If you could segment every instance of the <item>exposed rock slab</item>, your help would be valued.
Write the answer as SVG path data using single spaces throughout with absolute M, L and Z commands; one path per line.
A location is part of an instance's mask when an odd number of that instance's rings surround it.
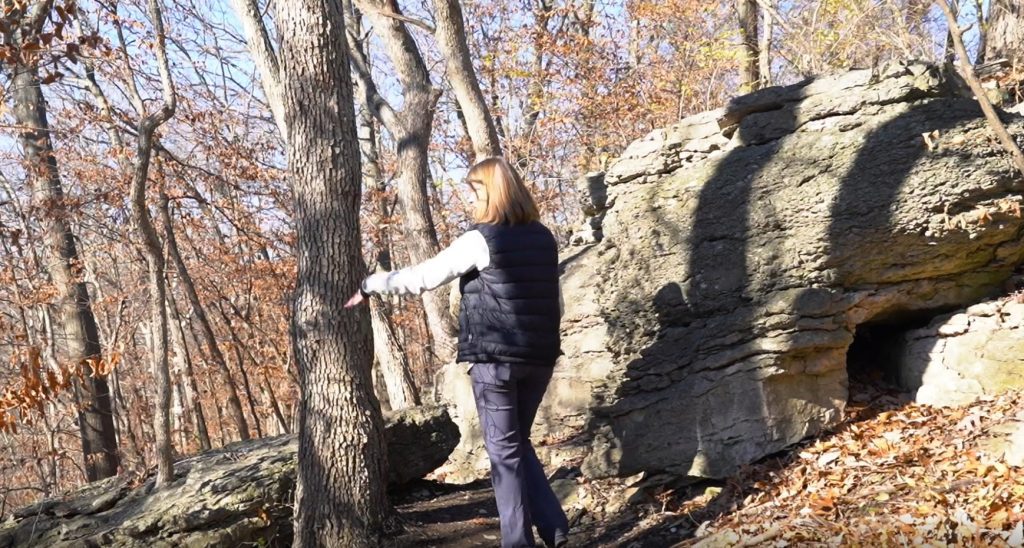
M 996 395 L 1010 389 L 1024 388 L 1024 303 L 1007 300 L 997 300 L 974 305 L 954 314 L 943 315 L 935 319 L 926 327 L 910 331 L 904 335 L 899 360 L 900 381 L 904 387 L 915 392 L 916 400 L 920 403 L 949 406 L 967 404 L 984 395 Z
M 629 146 L 605 175 L 608 191 L 600 244 L 566 250 L 564 279 L 563 356 L 533 437 L 571 440 L 538 450 L 543 460 L 585 452 L 584 473 L 591 477 L 631 475 L 643 471 L 710 477 L 728 476 L 741 465 L 781 449 L 840 420 L 847 397 L 846 354 L 858 325 L 914 314 L 931 314 L 958 308 L 993 295 L 1024 257 L 1019 210 L 1024 185 L 991 135 L 975 102 L 955 95 L 939 70 L 926 64 L 898 64 L 881 71 L 861 70 L 761 91 L 654 132 Z M 482 449 L 466 438 L 451 462 L 479 466 Z M 1006 114 L 1011 133 L 1024 143 L 1022 118 Z M 473 417 L 471 397 L 457 412 Z
M 239 546 L 249 544 L 291 546 L 291 518 L 296 475 L 297 441 L 295 436 L 280 436 L 233 444 L 175 463 L 175 482 L 169 487 L 157 490 L 152 476 L 136 482 L 131 478 L 117 477 L 88 485 L 62 498 L 48 500 L 17 510 L 0 527 L 0 547 L 45 546 L 67 547 L 100 546 L 153 548 L 179 546 Z M 390 465 L 389 481 L 394 485 L 425 475 L 443 463 L 458 441 L 458 430 L 443 407 L 417 407 L 386 414 L 386 432 Z

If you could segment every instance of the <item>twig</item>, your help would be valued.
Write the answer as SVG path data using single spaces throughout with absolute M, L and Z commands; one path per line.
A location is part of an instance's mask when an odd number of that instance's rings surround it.
M 965 30 L 959 27 L 955 16 L 947 0 L 935 0 L 945 14 L 961 70 L 969 86 L 974 94 L 992 129 L 996 134 L 1004 148 L 1010 154 L 1013 164 L 1024 177 L 1024 155 L 1006 129 L 977 79 L 968 59 L 968 54 L 961 38 Z
M 774 19 L 785 32 L 792 33 L 792 28 L 785 22 L 777 11 L 765 0 L 756 0 L 758 4 L 762 7 L 769 16 Z
M 394 19 L 398 21 L 407 23 L 422 29 L 431 34 L 435 34 L 436 30 L 434 26 L 427 22 L 419 19 L 394 12 L 389 9 L 368 4 L 362 8 L 365 12 L 367 6 L 373 11 L 384 16 Z
M 740 541 L 739 546 L 748 547 L 759 546 L 779 536 L 783 532 L 780 526 L 773 526 L 763 533 L 759 535 Z

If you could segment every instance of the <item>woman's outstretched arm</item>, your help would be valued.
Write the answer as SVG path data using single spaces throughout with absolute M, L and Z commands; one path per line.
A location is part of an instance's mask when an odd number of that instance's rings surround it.
M 480 231 L 472 230 L 462 235 L 449 246 L 427 261 L 397 271 L 376 273 L 365 279 L 362 284 L 362 291 L 369 294 L 377 293 L 386 294 L 419 294 L 445 284 L 474 269 L 482 269 L 490 263 L 490 257 L 486 241 Z

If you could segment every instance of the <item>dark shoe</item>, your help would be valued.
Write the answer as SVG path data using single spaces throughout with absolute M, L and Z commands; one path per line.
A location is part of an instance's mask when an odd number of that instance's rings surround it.
M 545 545 L 549 548 L 562 548 L 568 545 L 568 533 L 560 531 L 556 531 L 553 539 L 544 539 Z

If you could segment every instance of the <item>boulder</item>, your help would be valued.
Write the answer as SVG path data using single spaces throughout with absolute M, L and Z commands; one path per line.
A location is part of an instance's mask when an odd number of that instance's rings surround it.
M 841 419 L 847 398 L 846 355 L 858 326 L 914 315 L 934 315 L 993 296 L 1024 257 L 1020 208 L 1024 185 L 990 132 L 975 101 L 961 97 L 938 67 L 904 62 L 879 70 L 860 70 L 759 91 L 654 132 L 629 146 L 606 173 L 607 196 L 599 243 L 565 250 L 563 265 L 563 356 L 533 432 L 534 439 L 558 442 L 537 447 L 542 460 L 552 463 L 566 455 L 583 455 L 583 472 L 590 477 L 625 476 L 645 471 L 704 477 L 726 477 L 743 465 L 826 429 Z M 449 463 L 469 476 L 483 452 L 468 435 Z M 1024 124 L 1019 116 L 1005 115 L 1011 133 L 1021 142 Z M 471 396 L 454 411 L 472 423 Z M 454 385 L 442 387 L 442 400 L 458 400 Z M 461 424 L 464 435 L 477 428 Z
M 0 547 L 42 546 L 57 547 L 100 546 L 153 548 L 187 546 L 291 545 L 292 502 L 296 478 L 297 440 L 294 434 L 231 444 L 175 463 L 175 480 L 168 488 L 156 489 L 154 475 L 144 478 L 116 477 L 87 485 L 63 497 L 50 499 L 14 511 L 0 526 Z M 391 486 L 424 476 L 443 463 L 458 441 L 458 430 L 443 407 L 418 407 L 385 414 Z
M 948 406 L 968 404 L 984 395 L 996 395 L 1011 389 L 1024 387 L 1024 303 L 1005 299 L 977 304 L 958 312 L 937 317 L 926 327 L 909 331 L 902 338 L 898 363 L 900 382 L 903 387 L 914 392 L 918 403 Z

